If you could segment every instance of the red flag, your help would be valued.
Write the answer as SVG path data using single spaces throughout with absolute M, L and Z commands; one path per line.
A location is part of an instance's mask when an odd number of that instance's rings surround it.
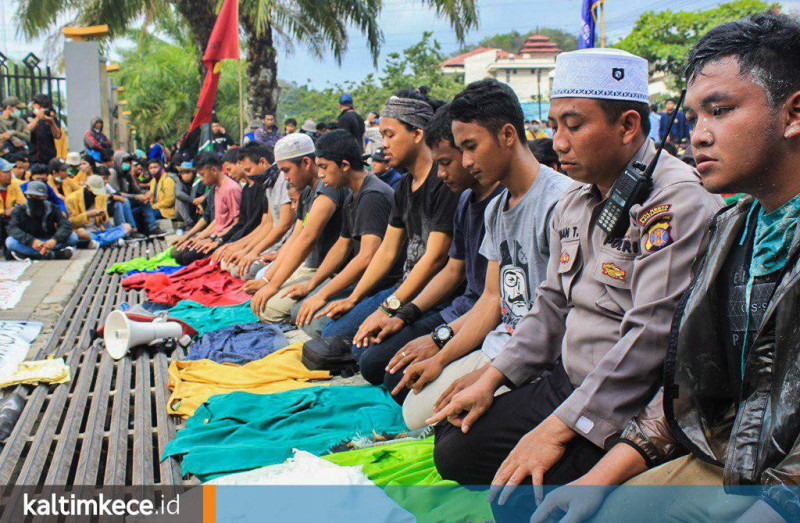
M 189 133 L 202 124 L 209 122 L 212 114 L 219 78 L 219 72 L 215 70 L 218 62 L 224 59 L 239 59 L 238 0 L 225 0 L 220 11 L 209 39 L 203 59 L 203 62 L 207 69 L 206 75 L 197 104 L 197 111 L 189 129 Z

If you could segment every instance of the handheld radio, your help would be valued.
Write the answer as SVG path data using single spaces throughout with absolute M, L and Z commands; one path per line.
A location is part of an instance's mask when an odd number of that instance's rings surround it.
M 634 162 L 631 168 L 627 168 L 614 184 L 598 220 L 598 225 L 606 234 L 606 241 L 623 238 L 630 225 L 630 210 L 633 205 L 644 203 L 651 192 L 653 184 L 652 176 L 662 152 L 670 134 L 679 110 L 683 103 L 686 91 L 683 90 L 677 106 L 670 118 L 666 133 L 660 144 L 652 161 L 646 166 L 640 162 Z

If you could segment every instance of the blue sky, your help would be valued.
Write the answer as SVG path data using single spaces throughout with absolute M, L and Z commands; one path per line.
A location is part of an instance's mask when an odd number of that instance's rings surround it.
M 480 15 L 480 26 L 467 35 L 466 43 L 474 43 L 487 36 L 516 29 L 521 32 L 538 27 L 557 27 L 576 34 L 579 26 L 581 0 L 478 0 Z M 359 80 L 368 74 L 376 71 L 362 37 L 355 29 L 351 33 L 349 50 L 339 66 L 331 56 L 319 60 L 311 56 L 301 47 L 296 47 L 292 53 L 282 48 L 279 57 L 279 78 L 305 83 L 309 78 L 317 87 L 349 80 Z M 457 50 L 459 46 L 454 34 L 447 23 L 436 16 L 434 12 L 415 0 L 385 0 L 380 22 L 384 32 L 384 41 L 378 67 L 385 62 L 386 56 L 417 43 L 424 31 L 432 31 L 446 53 Z M 722 2 L 714 0 L 607 0 L 606 21 L 609 38 L 613 40 L 626 34 L 640 14 L 650 10 L 694 10 L 712 7 Z M 44 40 L 26 41 L 17 35 L 15 11 L 17 0 L 0 0 L 0 52 L 20 59 L 30 51 L 42 55 Z M 782 2 L 786 8 L 800 11 L 800 0 Z

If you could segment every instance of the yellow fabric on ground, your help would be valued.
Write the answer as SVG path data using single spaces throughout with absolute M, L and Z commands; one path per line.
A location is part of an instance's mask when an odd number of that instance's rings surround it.
M 70 380 L 70 370 L 63 358 L 51 359 L 21 362 L 14 372 L 4 378 L 0 378 L 0 388 L 22 384 L 36 384 L 41 382 L 53 384 L 65 383 Z
M 260 359 L 244 365 L 220 364 L 210 360 L 174 361 L 169 365 L 169 387 L 173 390 L 167 405 L 168 413 L 187 418 L 211 396 L 238 391 L 260 394 L 270 394 L 310 386 L 306 381 L 329 379 L 331 374 L 326 371 L 310 371 L 301 363 L 302 343 L 297 343 Z

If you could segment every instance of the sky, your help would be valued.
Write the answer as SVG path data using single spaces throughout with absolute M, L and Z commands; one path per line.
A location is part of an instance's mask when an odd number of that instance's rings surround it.
M 368 74 L 377 72 L 389 53 L 398 52 L 419 42 L 424 31 L 432 31 L 446 54 L 458 50 L 459 44 L 448 23 L 416 0 L 385 0 L 380 22 L 385 34 L 377 69 L 373 63 L 364 38 L 357 30 L 351 30 L 349 48 L 340 65 L 329 55 L 321 60 L 312 56 L 299 45 L 293 51 L 279 48 L 279 78 L 303 84 L 309 82 L 315 86 L 320 87 L 345 81 L 358 81 Z M 466 43 L 476 43 L 485 37 L 514 30 L 522 32 L 538 27 L 555 27 L 577 34 L 579 26 L 582 0 L 477 0 L 479 8 L 479 27 L 470 31 L 465 38 Z M 716 0 L 606 0 L 606 29 L 609 40 L 619 39 L 629 32 L 637 18 L 646 11 L 707 9 L 723 2 Z M 18 35 L 16 15 L 17 0 L 0 0 L 0 53 L 21 60 L 30 50 L 43 57 L 44 39 L 27 41 Z M 800 0 L 781 2 L 785 8 L 800 12 Z

